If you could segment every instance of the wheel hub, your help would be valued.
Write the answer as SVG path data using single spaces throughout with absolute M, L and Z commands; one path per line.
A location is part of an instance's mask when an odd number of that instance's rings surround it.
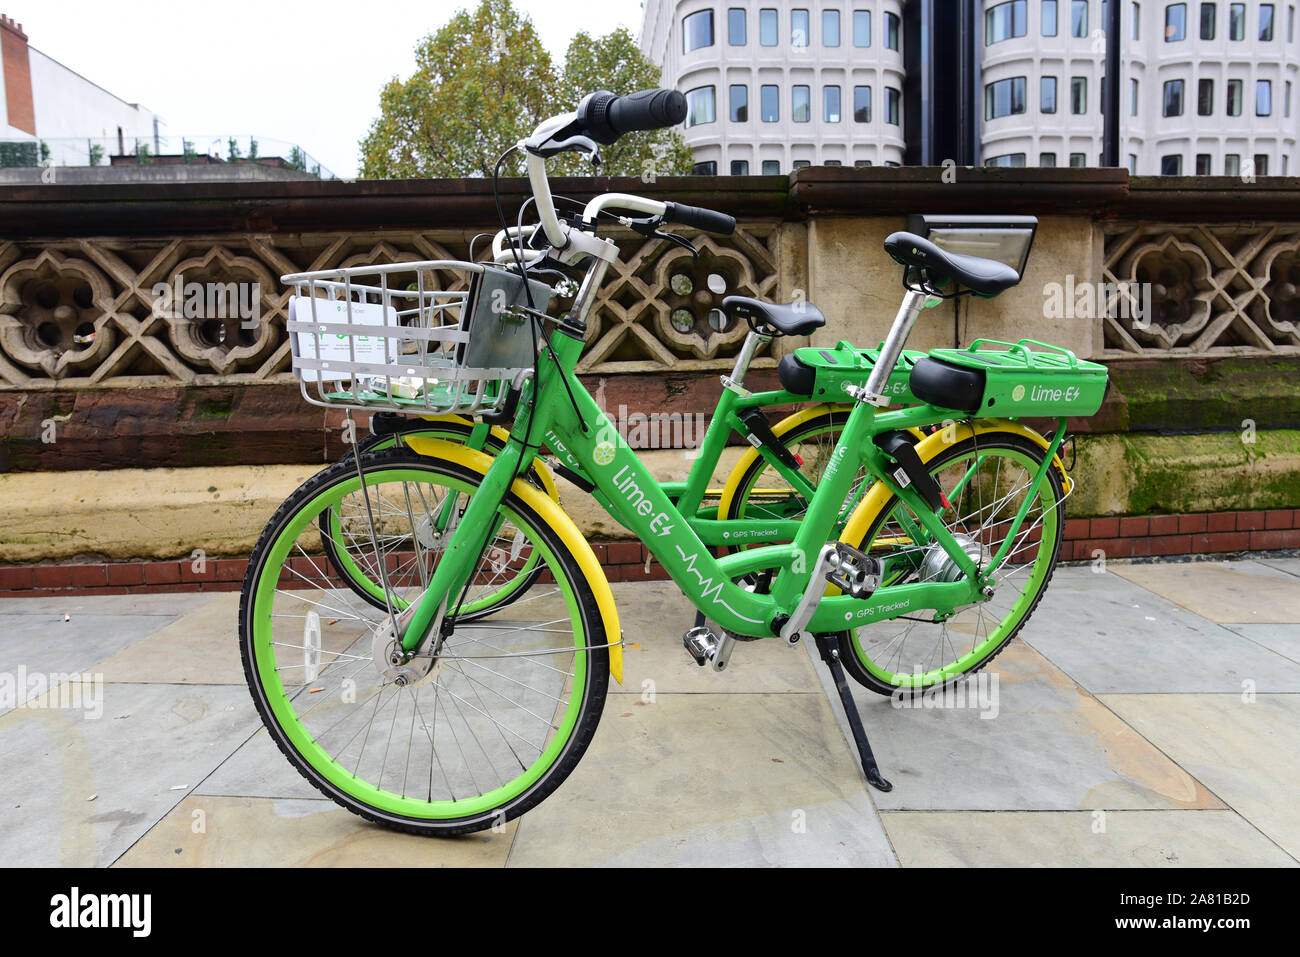
M 441 670 L 442 662 L 437 654 L 428 656 L 408 655 L 396 639 L 392 621 L 388 619 L 378 625 L 372 637 L 372 654 L 376 669 L 384 681 L 400 687 L 413 688 L 423 687 L 436 679 Z
M 945 550 L 940 544 L 936 543 L 928 547 L 920 569 L 920 581 L 956 582 L 964 579 L 964 574 L 958 564 Z M 959 547 L 975 564 L 982 566 L 988 564 L 991 554 L 987 548 L 966 534 L 958 533 L 953 536 Z

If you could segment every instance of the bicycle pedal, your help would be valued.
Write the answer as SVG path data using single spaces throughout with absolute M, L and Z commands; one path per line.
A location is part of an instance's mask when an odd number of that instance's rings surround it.
M 836 542 L 835 547 L 835 554 L 831 559 L 831 567 L 825 576 L 827 582 L 837 587 L 843 592 L 856 599 L 865 599 L 870 597 L 879 586 L 882 570 L 879 561 L 866 555 L 855 548 L 843 542 Z
M 687 632 L 683 638 L 683 644 L 686 651 L 701 668 L 711 663 L 715 672 L 722 672 L 727 668 L 735 642 L 730 636 L 720 637 L 707 627 L 696 627 Z

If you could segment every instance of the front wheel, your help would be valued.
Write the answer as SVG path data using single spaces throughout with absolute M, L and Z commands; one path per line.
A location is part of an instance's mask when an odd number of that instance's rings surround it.
M 1036 491 L 1030 485 L 1047 453 L 1040 445 L 1019 433 L 994 431 L 969 436 L 941 449 L 926 465 L 946 493 L 953 508 L 944 512 L 945 524 L 969 556 L 982 566 L 987 565 L 1009 536 L 1013 518 L 1028 497 L 1029 510 L 997 575 L 993 599 L 954 609 L 915 609 L 903 618 L 879 622 L 841 634 L 845 670 L 862 685 L 882 695 L 912 695 L 942 687 L 983 668 L 1015 638 L 1036 607 L 1051 578 L 1058 559 L 1065 520 L 1063 484 L 1057 469 L 1052 467 Z M 927 537 L 915 515 L 893 495 L 875 509 L 859 548 L 882 563 L 882 587 L 931 581 L 956 581 L 961 573 L 949 555 Z
M 429 659 L 414 659 L 422 673 L 417 681 L 394 672 L 387 658 L 389 615 L 354 595 L 330 570 L 320 547 L 318 516 L 361 495 L 361 480 L 353 463 L 342 463 L 319 473 L 281 506 L 262 535 L 250 563 L 240 606 L 240 651 L 253 700 L 274 741 L 300 773 L 327 796 L 368 820 L 417 834 L 452 835 L 485 829 L 519 816 L 551 794 L 575 767 L 595 732 L 608 689 L 609 641 L 593 590 L 561 531 L 512 491 L 498 510 L 498 528 L 517 533 L 554 582 L 537 588 L 525 600 L 470 623 L 456 617 L 457 601 L 450 603 L 446 641 Z M 482 475 L 458 461 L 394 450 L 362 456 L 362 470 L 370 500 L 390 503 L 382 521 L 390 534 L 411 535 L 450 499 L 466 500 L 477 488 Z M 387 576 L 386 604 L 402 608 L 422 594 L 425 570 Z M 498 562 L 487 549 L 479 556 L 469 589 L 491 586 Z

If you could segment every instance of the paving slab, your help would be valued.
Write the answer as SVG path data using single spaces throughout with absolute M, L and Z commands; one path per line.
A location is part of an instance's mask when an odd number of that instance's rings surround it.
M 0 778 L 0 859 L 10 866 L 107 866 L 153 826 L 234 749 L 254 732 L 257 721 L 246 692 L 236 688 L 145 685 L 104 685 L 102 718 L 88 721 L 80 711 L 36 707 L 55 702 L 50 695 L 0 717 L 0 766 L 10 770 Z
M 14 686 L 14 703 L 20 703 L 40 694 L 49 686 L 56 686 L 66 677 L 92 671 L 95 664 L 177 621 L 175 616 L 153 615 L 90 615 L 78 613 L 71 622 L 65 622 L 63 614 L 0 614 L 0 671 Z M 37 675 L 35 690 L 29 691 L 29 681 Z M 0 713 L 9 708 L 0 706 Z
M 160 630 L 97 664 L 95 671 L 103 672 L 107 682 L 185 685 L 246 685 L 237 639 L 239 594 L 228 593 L 208 598 L 207 602 Z
M 1258 695 L 1250 702 L 1240 695 L 1106 695 L 1101 699 L 1115 713 L 1291 855 L 1300 859 L 1300 816 L 1297 812 L 1297 797 L 1300 793 L 1300 695 Z
M 1280 557 L 1278 558 L 1263 558 L 1257 559 L 1260 563 L 1300 578 L 1300 557 Z
M 319 799 L 323 794 L 306 780 L 282 753 L 259 722 L 259 730 L 228 757 L 193 790 L 195 794 L 207 796 L 223 796 L 292 799 Z
M 882 820 L 904 867 L 1295 867 L 1297 862 L 1232 810 L 1162 811 L 1096 811 L 1092 812 L 883 812 Z
M 1016 811 L 1031 810 L 1223 808 L 1222 802 L 1037 651 L 1016 640 L 989 666 L 986 688 L 994 707 L 957 707 L 896 707 L 893 701 L 849 682 L 883 774 L 895 786 L 892 792 L 871 794 L 879 809 Z M 837 717 L 847 742 L 852 740 L 827 671 L 820 669 L 828 696 L 835 695 Z
M 1116 574 L 1097 574 L 1086 568 L 1070 568 L 1053 578 L 1038 608 L 1021 633 L 1024 640 L 1091 693 L 1231 693 L 1240 691 L 1245 681 L 1253 681 L 1260 692 L 1300 692 L 1300 665 Z
M 1294 662 L 1300 663 L 1300 625 L 1290 624 L 1229 624 L 1224 626 L 1231 631 L 1268 649 Z
M 190 795 L 116 862 L 118 867 L 350 867 L 387 868 L 397 864 L 404 867 L 449 867 L 502 866 L 515 835 L 516 823 L 507 824 L 501 834 L 490 831 L 454 838 L 430 838 L 404 834 L 373 825 L 328 800 L 286 800 Z
M 128 615 L 156 615 L 176 617 L 198 608 L 212 600 L 214 593 L 187 593 L 156 595 L 110 595 L 106 596 L 78 593 L 70 593 L 60 596 L 0 599 L 0 615 L 58 615 L 61 619 L 64 614 L 109 616 Z
M 659 694 L 652 705 L 633 695 L 612 695 L 596 737 L 579 767 L 555 794 L 523 818 L 509 861 L 510 866 L 744 866 L 791 865 L 892 866 L 894 859 L 855 764 L 822 694 Z
M 776 639 L 736 644 L 728 670 L 717 674 L 709 667 L 700 668 L 685 652 L 681 637 L 694 626 L 695 610 L 672 583 L 621 583 L 613 586 L 625 640 L 623 690 L 640 694 L 649 680 L 659 693 L 755 693 L 820 692 L 820 685 L 807 657 Z
M 1300 623 L 1300 592 L 1295 577 L 1284 570 L 1257 561 L 1134 564 L 1109 566 L 1113 573 L 1155 593 L 1211 621 L 1219 623 Z

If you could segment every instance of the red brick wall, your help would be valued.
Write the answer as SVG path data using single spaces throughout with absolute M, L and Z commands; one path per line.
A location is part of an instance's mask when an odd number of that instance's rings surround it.
M 36 129 L 27 38 L 20 25 L 5 16 L 0 18 L 0 55 L 2 55 L 6 105 L 9 126 L 36 135 Z
M 1300 549 L 1300 510 L 1279 510 L 1142 517 L 1067 520 L 1061 561 L 1090 561 L 1101 550 L 1107 559 L 1219 554 Z M 153 562 L 84 563 L 0 566 L 0 597 L 27 597 L 65 593 L 88 594 L 123 594 L 239 591 L 247 569 L 247 559 L 208 559 L 202 572 L 196 572 L 190 559 Z M 593 549 L 611 582 L 666 580 L 664 568 L 653 562 L 648 573 L 645 568 L 647 554 L 641 542 L 593 542 Z M 293 558 L 293 568 L 310 579 L 325 567 L 321 559 Z M 390 556 L 394 569 L 404 557 Z

